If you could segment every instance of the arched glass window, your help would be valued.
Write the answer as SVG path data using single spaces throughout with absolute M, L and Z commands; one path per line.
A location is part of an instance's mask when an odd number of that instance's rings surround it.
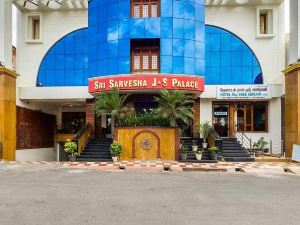
M 245 42 L 238 37 L 232 33 L 228 31 L 221 28 L 209 25 L 206 25 L 205 33 L 206 33 L 205 41 L 206 53 L 206 57 L 205 84 L 215 85 L 222 84 L 263 84 L 263 80 L 262 71 L 258 60 L 253 52 Z
M 52 47 L 47 53 L 42 61 L 38 74 L 37 82 L 37 86 L 47 87 L 54 86 L 86 86 L 88 83 L 88 32 L 87 28 L 83 28 L 70 33 L 65 36 L 55 43 Z

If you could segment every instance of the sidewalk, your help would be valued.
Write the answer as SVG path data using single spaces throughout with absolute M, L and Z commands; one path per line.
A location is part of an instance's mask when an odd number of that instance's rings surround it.
M 92 169 L 108 171 L 118 170 L 135 171 L 156 172 L 169 171 L 173 172 L 194 171 L 221 172 L 233 172 L 256 173 L 287 173 L 300 174 L 300 163 L 280 163 L 276 162 L 266 163 L 257 162 L 245 163 L 232 163 L 228 162 L 210 163 L 182 163 L 178 162 L 144 161 L 123 161 L 114 163 L 106 162 L 97 163 L 91 162 L 70 162 L 64 163 L 63 167 L 68 168 Z

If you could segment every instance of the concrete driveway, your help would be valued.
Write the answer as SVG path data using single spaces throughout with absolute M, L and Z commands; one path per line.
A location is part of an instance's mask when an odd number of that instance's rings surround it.
M 59 165 L 27 165 L 15 164 L 7 165 L 1 164 L 0 169 L 0 225 L 62 225 L 66 224 L 79 225 L 89 224 L 94 225 L 128 225 L 191 225 L 195 224 L 218 225 L 300 225 L 300 177 L 295 175 L 265 174 L 239 174 L 194 172 L 176 173 L 165 172 L 155 173 L 129 172 L 124 171 L 112 172 L 107 172 L 91 170 L 69 169 L 63 168 Z

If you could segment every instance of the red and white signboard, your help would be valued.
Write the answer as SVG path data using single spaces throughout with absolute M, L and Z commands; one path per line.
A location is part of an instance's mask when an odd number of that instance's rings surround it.
M 198 76 L 170 75 L 122 75 L 118 76 L 115 76 L 106 76 L 95 78 L 89 79 L 89 93 L 96 93 L 100 92 L 109 91 L 113 89 L 113 88 L 117 88 L 121 91 L 138 91 L 140 90 L 159 91 L 163 89 L 172 90 L 184 90 L 190 92 L 204 92 L 204 82 L 203 77 Z

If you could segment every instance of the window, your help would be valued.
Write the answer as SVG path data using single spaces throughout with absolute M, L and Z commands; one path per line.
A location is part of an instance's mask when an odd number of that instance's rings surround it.
M 266 132 L 268 129 L 268 125 L 267 127 L 268 121 L 268 103 L 266 102 L 241 102 L 236 104 L 235 109 L 236 107 L 236 123 L 239 131 L 252 132 Z
M 260 37 L 273 37 L 273 9 L 265 8 L 258 8 L 257 11 L 257 36 Z
M 134 72 L 154 72 L 158 73 L 159 71 L 159 50 L 160 48 L 158 39 L 148 39 L 146 40 L 132 40 L 131 43 L 131 55 L 132 67 L 131 71 Z
M 27 42 L 40 42 L 42 38 L 41 21 L 41 15 L 37 15 L 33 14 L 35 15 L 28 15 L 27 20 L 28 21 L 27 26 Z
M 160 0 L 132 0 L 131 3 L 131 14 L 133 18 L 144 18 L 155 17 L 159 17 L 159 8 Z

